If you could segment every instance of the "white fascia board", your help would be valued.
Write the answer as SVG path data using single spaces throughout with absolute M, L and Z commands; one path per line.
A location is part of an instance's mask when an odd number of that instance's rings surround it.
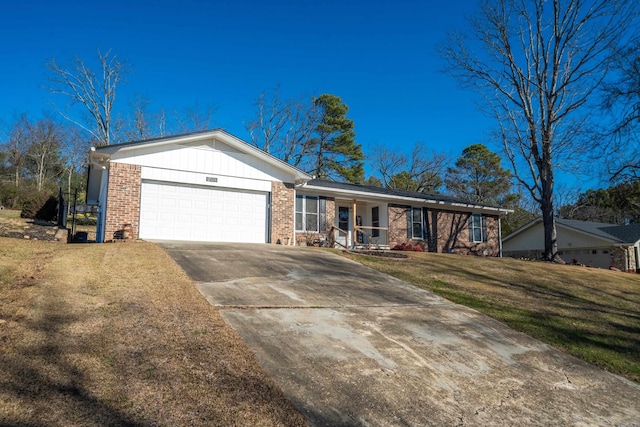
M 306 185 L 298 188 L 299 191 L 308 192 L 336 197 L 343 197 L 366 201 L 384 201 L 388 203 L 396 203 L 405 202 L 406 204 L 427 205 L 441 207 L 456 211 L 471 211 L 503 216 L 509 213 L 513 212 L 513 210 L 483 206 L 460 203 L 455 203 L 430 199 L 415 198 L 406 196 L 391 195 L 354 190 L 338 189 L 327 187 L 310 186 Z

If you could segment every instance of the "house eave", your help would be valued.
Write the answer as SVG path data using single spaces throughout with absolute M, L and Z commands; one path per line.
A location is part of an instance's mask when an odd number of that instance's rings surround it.
M 509 213 L 513 213 L 513 210 L 479 205 L 445 201 L 433 199 L 428 199 L 386 194 L 344 189 L 340 189 L 311 185 L 307 184 L 299 188 L 307 193 L 322 195 L 330 195 L 337 198 L 353 199 L 372 202 L 383 201 L 389 203 L 394 203 L 418 206 L 428 206 L 457 211 L 471 211 L 479 213 L 484 213 L 492 215 L 504 216 Z

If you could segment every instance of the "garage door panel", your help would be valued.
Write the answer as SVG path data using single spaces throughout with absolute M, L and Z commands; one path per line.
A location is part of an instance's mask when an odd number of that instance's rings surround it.
M 205 241 L 238 242 L 247 242 L 262 243 L 266 242 L 267 212 L 268 193 L 199 187 L 193 187 L 145 181 L 142 186 L 140 221 L 140 237 L 145 239 Z

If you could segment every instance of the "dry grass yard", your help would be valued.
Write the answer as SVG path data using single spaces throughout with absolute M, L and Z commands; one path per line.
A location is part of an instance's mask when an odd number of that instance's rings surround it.
M 409 254 L 408 260 L 348 254 L 344 255 L 363 264 L 433 292 L 452 301 L 478 310 L 548 344 L 635 381 L 640 383 L 640 275 L 599 269 L 507 259 L 425 253 L 405 253 Z
M 235 333 L 197 291 L 187 277 L 162 250 L 155 245 L 141 242 L 113 244 L 66 244 L 5 238 L 0 237 L 0 426 L 158 426 L 214 425 L 219 426 L 304 426 L 305 420 L 290 404 L 258 365 L 253 355 Z

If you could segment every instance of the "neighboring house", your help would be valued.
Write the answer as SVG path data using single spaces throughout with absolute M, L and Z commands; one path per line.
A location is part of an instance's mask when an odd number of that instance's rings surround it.
M 416 245 L 428 251 L 496 256 L 500 255 L 500 220 L 509 210 L 463 202 L 450 197 L 317 180 L 304 172 L 221 130 L 214 130 L 129 143 L 93 148 L 90 153 L 87 202 L 98 206 L 97 242 L 129 238 L 223 242 L 277 243 L 288 245 L 324 245 L 389 248 L 402 243 Z
M 614 267 L 624 271 L 636 272 L 640 270 L 640 224 L 621 225 L 562 219 L 556 218 L 556 230 L 559 255 L 566 263 L 573 263 L 602 268 Z M 503 246 L 504 256 L 519 257 L 538 259 L 542 257 L 544 249 L 544 232 L 541 218 L 527 224 L 503 239 Z

